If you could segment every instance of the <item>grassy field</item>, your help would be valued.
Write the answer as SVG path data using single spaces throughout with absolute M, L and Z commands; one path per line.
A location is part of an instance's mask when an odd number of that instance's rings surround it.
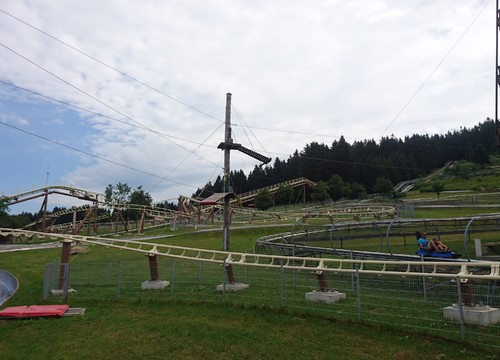
M 325 316 L 309 315 L 258 305 L 236 305 L 184 300 L 160 301 L 153 299 L 91 300 L 70 298 L 69 306 L 86 308 L 85 316 L 72 318 L 25 320 L 0 320 L 0 359 L 163 359 L 167 358 L 190 359 L 291 359 L 311 358 L 317 359 L 500 359 L 500 354 L 494 353 L 492 349 L 444 339 L 437 334 L 417 333 Z M 60 258 L 60 248 L 25 252 L 0 253 L 0 268 L 10 271 L 20 280 L 20 289 L 4 306 L 43 304 L 42 295 L 44 265 Z M 166 235 L 163 239 L 153 241 L 174 245 L 218 250 L 222 249 L 222 230 L 195 231 L 191 228 L 181 228 L 175 232 L 161 227 L 150 231 L 146 235 Z M 231 250 L 241 252 L 254 252 L 257 238 L 274 233 L 301 229 L 291 223 L 285 226 L 249 227 L 236 228 L 231 231 Z M 134 253 L 94 246 L 89 253 L 72 257 L 72 262 L 105 262 L 126 261 L 138 256 Z M 478 213 L 477 209 L 457 208 L 418 210 L 414 213 L 419 218 L 440 218 L 470 216 Z M 415 253 L 414 238 L 394 237 L 391 241 L 391 251 L 395 253 Z M 381 243 L 379 237 L 368 240 L 354 240 L 342 243 L 344 248 L 376 251 Z M 463 250 L 463 235 L 448 235 L 443 238 L 454 249 Z M 481 239 L 499 241 L 497 233 L 483 233 Z M 326 219 L 314 219 L 317 226 L 326 223 Z M 470 241 L 467 245 L 471 254 L 473 245 Z M 498 212 L 499 209 L 491 208 L 486 212 Z
M 220 305 L 210 303 L 182 301 L 128 300 L 114 301 L 78 300 L 70 302 L 70 306 L 86 308 L 85 316 L 74 318 L 0 321 L 0 346 L 2 359 L 163 359 L 168 358 L 191 359 L 288 359 L 292 358 L 341 359 L 499 359 L 498 355 L 490 350 L 441 338 L 435 334 L 414 333 L 369 325 L 362 323 L 272 309 L 264 306 Z M 44 264 L 60 257 L 60 249 L 30 251 L 0 254 L 0 267 L 15 274 L 21 283 L 20 289 L 6 306 L 41 304 Z M 218 249 L 222 248 L 222 235 L 220 231 L 184 233 L 166 238 L 160 242 L 176 245 Z M 231 249 L 235 251 L 252 251 L 256 239 L 271 232 L 283 231 L 283 228 L 249 228 L 233 230 L 231 234 Z M 75 262 L 104 262 L 119 258 L 122 262 L 137 255 L 131 253 L 93 246 L 89 253 L 71 258 Z M 165 229 L 164 235 L 173 234 Z
M 163 303 L 84 303 L 88 309 L 84 318 L 45 319 L 20 321 L 5 321 L 0 324 L 2 359 L 222 359 L 395 359 L 496 359 L 495 355 L 479 349 L 430 336 L 392 331 L 360 324 L 300 316 L 270 310 L 227 306 L 223 308 L 209 304 Z

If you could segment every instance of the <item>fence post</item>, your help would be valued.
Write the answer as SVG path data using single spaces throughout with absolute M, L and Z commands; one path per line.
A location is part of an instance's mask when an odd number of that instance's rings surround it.
M 351 281 L 352 291 L 354 294 L 354 286 L 355 288 L 354 281 L 354 277 L 355 277 L 354 273 L 351 273 Z M 350 258 L 352 261 L 354 257 L 353 256 L 353 250 L 350 250 Z M 354 264 L 355 263 L 351 262 L 351 269 L 354 269 Z
M 357 294 L 358 313 L 358 320 L 362 321 L 362 306 L 361 302 L 360 283 L 360 279 L 359 268 L 357 268 L 356 271 L 356 276 Z
M 172 266 L 172 271 L 170 287 L 171 291 L 171 295 L 175 294 L 174 293 L 174 286 L 175 272 L 176 262 L 174 259 Z
M 426 283 L 425 276 L 422 276 L 422 282 L 424 298 L 424 302 L 428 303 L 427 302 L 428 300 L 427 296 Z M 421 269 L 423 274 L 425 271 L 425 269 L 424 264 L 423 266 L 424 260 L 423 255 L 421 255 L 421 263 L 422 261 Z
M 64 264 L 64 277 L 63 296 L 63 302 L 66 302 L 68 297 L 69 281 L 69 277 L 70 263 L 68 262 L 60 265 L 63 266 Z
M 200 285 L 202 282 L 202 262 L 203 261 L 199 260 L 198 273 L 198 279 Z
M 460 323 L 461 339 L 463 342 L 465 339 L 465 326 L 464 321 L 463 304 L 461 286 L 460 278 L 458 275 L 456 278 L 457 291 L 458 303 L 460 319 Z
M 43 296 L 43 300 L 47 300 L 48 298 L 49 286 L 50 288 L 49 279 L 49 274 L 51 274 L 51 265 L 53 264 L 47 263 L 45 266 L 44 277 Z
M 118 268 L 117 285 L 117 300 L 119 300 L 120 299 L 122 275 L 122 265 L 121 260 L 118 264 Z
M 280 267 L 280 292 L 281 296 L 280 303 L 281 309 L 284 309 L 285 304 L 284 303 L 284 274 L 283 259 L 281 259 L 280 262 L 281 262 Z
M 226 284 L 227 280 L 228 282 L 228 275 L 226 269 L 226 259 L 224 259 L 223 266 L 223 272 L 222 287 L 222 291 L 223 297 L 225 300 Z

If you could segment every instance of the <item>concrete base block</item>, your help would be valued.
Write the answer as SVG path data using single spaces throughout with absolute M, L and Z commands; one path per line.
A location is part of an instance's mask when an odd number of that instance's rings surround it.
M 80 316 L 84 316 L 86 308 L 68 308 L 68 309 L 63 315 L 63 317 Z
M 62 289 L 53 289 L 49 291 L 52 296 L 63 296 L 64 292 L 64 290 Z M 75 293 L 76 291 L 75 289 L 69 288 L 68 290 L 68 294 Z
M 471 324 L 488 325 L 495 324 L 500 322 L 500 309 L 487 306 L 462 306 L 464 322 Z M 451 320 L 455 321 L 460 322 L 460 309 L 457 303 L 443 309 L 443 314 L 445 318 Z
M 340 300 L 342 300 L 346 299 L 346 294 L 335 291 L 328 291 L 324 292 L 318 291 L 313 291 L 305 294 L 305 296 L 306 300 L 315 301 L 315 302 L 334 303 Z
M 216 291 L 221 292 L 229 292 L 234 291 L 234 292 L 242 290 L 249 288 L 249 286 L 248 284 L 240 283 L 231 283 L 233 284 L 227 283 L 229 284 L 225 284 L 217 285 L 216 290 Z
M 146 280 L 148 281 L 144 281 L 141 285 L 141 290 L 160 290 L 170 285 L 170 282 L 165 280 Z

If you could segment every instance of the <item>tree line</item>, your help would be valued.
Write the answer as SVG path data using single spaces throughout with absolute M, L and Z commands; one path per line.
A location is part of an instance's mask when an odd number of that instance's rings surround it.
M 262 168 L 257 166 L 247 175 L 241 170 L 231 171 L 231 184 L 234 192 L 238 194 L 272 185 L 299 177 L 304 177 L 317 183 L 316 190 L 307 196 L 314 201 L 314 192 L 317 198 L 322 198 L 322 192 L 334 200 L 343 197 L 357 198 L 367 193 L 386 192 L 396 184 L 402 181 L 422 177 L 437 168 L 444 166 L 448 161 L 465 160 L 480 164 L 488 164 L 490 155 L 498 153 L 495 137 L 495 121 L 489 118 L 471 128 L 462 127 L 458 130 L 450 131 L 445 134 L 415 134 L 402 139 L 391 136 L 382 137 L 378 143 L 372 139 L 349 143 L 343 136 L 329 144 L 314 142 L 306 145 L 299 153 L 298 149 L 286 159 L 276 158 L 273 164 Z M 209 182 L 195 192 L 192 197 L 205 198 L 215 192 L 223 192 L 223 179 L 219 176 L 214 183 Z

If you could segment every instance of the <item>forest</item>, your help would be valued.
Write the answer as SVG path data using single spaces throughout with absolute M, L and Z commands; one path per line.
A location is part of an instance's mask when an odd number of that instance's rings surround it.
M 348 187 L 357 189 L 361 188 L 370 193 L 376 192 L 381 187 L 424 176 L 451 161 L 465 160 L 478 164 L 488 164 L 490 156 L 500 153 L 496 145 L 494 120 L 488 119 L 471 128 L 462 127 L 458 130 L 439 135 L 417 134 L 406 136 L 402 139 L 391 136 L 381 138 L 380 141 L 370 140 L 356 141 L 351 144 L 342 136 L 330 145 L 316 142 L 308 143 L 300 152 L 296 150 L 288 159 L 275 159 L 273 164 L 262 168 L 257 166 L 247 175 L 241 170 L 231 172 L 231 184 L 234 193 L 238 194 L 261 188 L 295 178 L 304 177 L 315 182 L 341 181 Z M 221 192 L 223 188 L 223 179 L 219 176 L 214 183 L 209 183 L 195 192 L 192 197 L 205 198 L 214 192 Z

